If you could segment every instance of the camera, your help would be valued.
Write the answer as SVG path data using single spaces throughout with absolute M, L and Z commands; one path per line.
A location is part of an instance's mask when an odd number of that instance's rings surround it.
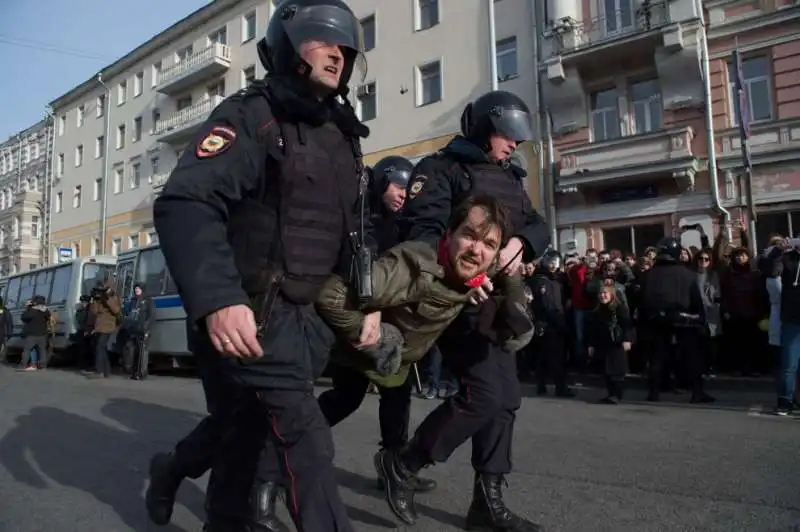
M 101 299 L 106 298 L 110 290 L 108 288 L 102 287 L 93 287 L 90 294 L 92 299 Z

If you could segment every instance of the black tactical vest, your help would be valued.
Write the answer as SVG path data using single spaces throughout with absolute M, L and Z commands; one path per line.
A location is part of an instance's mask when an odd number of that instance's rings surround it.
M 459 198 L 459 202 L 466 200 L 466 195 L 485 194 L 496 198 L 507 209 L 511 224 L 512 232 L 521 230 L 525 226 L 526 210 L 525 192 L 520 179 L 509 169 L 504 169 L 497 164 L 489 163 L 470 163 L 458 162 L 455 167 L 468 176 L 471 188 L 465 190 L 465 198 Z
M 234 208 L 229 225 L 229 238 L 236 256 L 236 263 L 243 278 L 243 289 L 252 296 L 264 293 L 276 273 L 284 276 L 281 288 L 284 296 L 298 304 L 306 304 L 313 301 L 325 280 L 336 270 L 348 245 L 344 208 L 354 209 L 358 196 L 359 179 L 354 151 L 351 143 L 333 123 L 314 128 L 303 123 L 278 123 L 266 122 L 259 133 L 264 150 L 264 175 L 262 189 L 255 192 Z

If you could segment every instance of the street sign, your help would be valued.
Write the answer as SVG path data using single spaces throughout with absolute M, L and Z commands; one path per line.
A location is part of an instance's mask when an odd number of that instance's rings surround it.
M 73 259 L 73 250 L 70 248 L 65 248 L 61 247 L 57 248 L 58 256 L 58 262 L 64 262 L 69 261 Z

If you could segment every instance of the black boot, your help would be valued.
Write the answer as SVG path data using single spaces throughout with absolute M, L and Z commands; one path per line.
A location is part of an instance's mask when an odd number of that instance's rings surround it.
M 146 493 L 146 507 L 149 518 L 154 523 L 160 526 L 164 526 L 170 523 L 176 495 L 183 478 L 173 471 L 172 462 L 172 455 L 168 453 L 157 453 L 151 458 L 149 472 L 149 483 Z
M 502 489 L 504 479 L 502 475 L 493 475 L 476 473 L 474 484 L 473 498 L 467 515 L 465 529 L 469 531 L 482 532 L 542 532 L 543 528 L 539 525 L 515 515 L 506 507 L 503 500 Z
M 403 466 L 400 460 L 399 453 L 389 450 L 381 450 L 374 456 L 374 464 L 379 480 L 383 483 L 385 498 L 393 513 L 406 524 L 413 525 L 417 518 L 414 497 L 414 490 L 412 486 L 414 475 Z
M 290 530 L 284 523 L 280 521 L 276 515 L 276 506 L 277 500 L 281 492 L 281 487 L 272 482 L 268 482 L 254 487 L 252 495 L 252 505 L 254 513 L 254 521 L 251 526 L 253 532 L 290 532 Z

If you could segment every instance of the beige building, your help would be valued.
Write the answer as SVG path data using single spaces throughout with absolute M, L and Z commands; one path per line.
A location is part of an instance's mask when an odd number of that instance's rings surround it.
M 29 270 L 48 262 L 48 224 L 49 220 L 48 197 L 51 181 L 53 160 L 52 155 L 53 132 L 52 119 L 48 118 L 0 143 L 0 277 Z
M 157 239 L 152 227 L 152 202 L 195 130 L 222 99 L 264 74 L 257 58 L 255 43 L 264 35 L 273 6 L 268 0 L 215 0 L 158 35 L 50 104 L 56 119 L 54 194 L 52 204 L 52 248 L 72 248 L 77 255 L 104 252 L 113 254 Z M 372 131 L 363 146 L 369 164 L 388 154 L 400 154 L 415 159 L 441 148 L 459 128 L 460 113 L 468 101 L 490 88 L 488 0 L 414 0 L 406 1 L 350 0 L 349 5 L 362 20 L 369 67 L 365 80 L 353 80 L 352 97 L 359 114 Z M 495 0 L 499 88 L 518 93 L 533 106 L 535 97 L 532 0 Z
M 791 0 L 706 0 L 547 0 L 547 13 L 540 31 L 543 56 L 541 67 L 545 106 L 550 111 L 559 172 L 555 197 L 560 248 L 583 251 L 588 247 L 640 252 L 663 236 L 674 234 L 682 225 L 700 223 L 709 235 L 716 231 L 719 208 L 729 210 L 734 220 L 740 219 L 744 195 L 738 125 L 733 103 L 731 54 L 737 44 L 742 51 L 745 104 L 752 122 L 753 192 L 760 215 L 757 234 L 762 244 L 769 233 L 800 231 L 800 8 Z M 708 78 L 704 74 L 701 4 L 707 26 Z M 686 233 L 684 245 L 700 245 L 697 233 Z M 709 177 L 709 155 L 716 155 L 717 176 Z M 713 117 L 713 135 L 706 124 L 706 115 Z M 708 153 L 712 141 L 716 152 Z

